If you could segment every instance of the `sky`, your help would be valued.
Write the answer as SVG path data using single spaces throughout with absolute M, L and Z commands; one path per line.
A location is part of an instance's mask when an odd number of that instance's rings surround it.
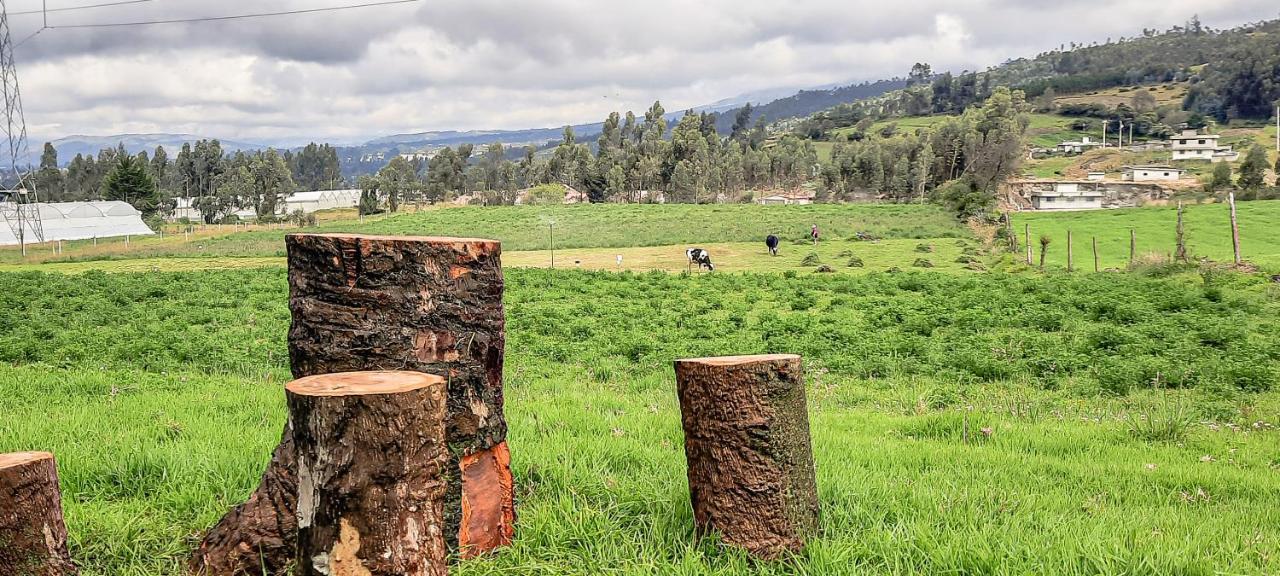
M 311 140 L 350 144 L 383 135 L 442 130 L 519 129 L 601 121 L 610 111 L 644 110 L 656 99 L 672 112 L 759 90 L 808 87 L 905 76 L 914 62 L 929 62 L 935 71 L 979 70 L 1014 57 L 1031 56 L 1073 41 L 1083 43 L 1139 35 L 1144 28 L 1166 29 L 1196 15 L 1215 29 L 1280 16 L 1274 0 L 918 0 L 891 2 L 880 0 L 530 0 L 431 0 L 334 12 L 200 23 L 104 28 L 70 28 L 65 26 L 230 15 L 348 5 L 378 0 L 141 0 L 133 4 L 49 13 L 50 26 L 15 49 L 28 129 L 34 142 L 71 135 L 185 133 L 266 144 L 294 144 Z M 18 41 L 41 29 L 41 15 L 10 15 L 13 38 Z M 40 9 L 40 0 L 6 0 L 10 13 Z M 112 0 L 47 0 L 49 9 L 83 6 Z

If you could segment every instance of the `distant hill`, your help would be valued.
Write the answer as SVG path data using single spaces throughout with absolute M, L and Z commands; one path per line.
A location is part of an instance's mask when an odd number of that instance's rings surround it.
M 114 148 L 121 144 L 133 155 L 145 151 L 149 154 L 153 153 L 157 146 L 163 146 L 171 157 L 175 156 L 184 143 L 193 143 L 210 137 L 188 134 L 127 134 L 107 136 L 87 136 L 79 135 L 62 138 L 52 142 L 58 153 L 59 164 L 66 166 L 77 154 L 97 156 L 98 152 L 107 148 Z M 269 147 L 262 144 L 249 143 L 219 139 L 223 150 L 227 152 L 260 150 Z M 43 143 L 33 143 L 31 152 L 37 163 Z
M 771 123 L 794 118 L 800 118 L 837 105 L 877 97 L 906 86 L 906 80 L 895 79 L 855 84 L 827 89 L 803 90 L 788 97 L 775 100 L 754 108 L 751 119 L 752 124 L 761 118 Z M 740 106 L 722 112 L 717 121 L 717 130 L 724 134 L 730 133 Z

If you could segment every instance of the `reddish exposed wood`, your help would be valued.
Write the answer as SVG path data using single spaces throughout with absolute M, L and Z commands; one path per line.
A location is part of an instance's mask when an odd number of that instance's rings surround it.
M 449 460 L 445 431 L 447 417 L 446 382 L 442 377 L 420 373 L 386 371 L 321 375 L 296 380 L 286 386 L 298 475 L 297 576 L 445 576 L 448 566 L 443 523 L 443 504 Z
M 462 476 L 463 496 L 461 504 L 461 527 L 457 535 L 462 558 L 471 558 L 496 548 L 509 545 L 514 538 L 514 503 L 513 499 L 514 487 L 510 467 L 510 456 L 507 444 L 503 442 L 491 449 L 464 456 L 460 463 Z
M 674 363 L 682 414 L 689 483 L 696 526 L 700 535 L 716 530 L 727 544 L 743 547 L 754 554 L 768 559 L 803 548 L 805 539 L 819 530 L 819 511 L 801 359 L 794 355 L 766 355 L 679 360 Z
M 77 569 L 70 557 L 67 545 L 67 532 L 64 521 L 55 459 L 52 454 L 45 452 L 0 453 L 0 574 L 16 576 L 64 576 L 78 574 Z
M 444 376 L 448 381 L 446 434 L 452 456 L 444 511 L 445 533 L 450 547 L 467 542 L 466 555 L 479 554 L 510 541 L 515 519 L 508 458 L 495 459 L 497 488 L 472 483 L 481 495 L 463 499 L 462 458 L 500 450 L 505 456 L 506 424 L 503 414 L 502 370 L 505 335 L 500 243 L 489 240 L 425 237 L 364 236 L 347 234 L 288 235 L 290 302 L 293 322 L 289 335 L 290 356 L 294 377 L 371 370 L 408 370 Z M 282 574 L 294 556 L 296 479 L 292 441 L 287 430 L 255 494 L 210 531 L 192 561 L 193 571 L 216 576 Z M 464 499 L 472 501 L 469 517 L 474 524 L 461 529 Z

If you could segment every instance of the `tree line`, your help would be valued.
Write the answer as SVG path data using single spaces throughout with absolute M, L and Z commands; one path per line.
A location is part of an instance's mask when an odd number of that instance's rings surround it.
M 818 156 L 812 143 L 790 134 L 771 138 L 761 120 L 751 124 L 752 107 L 739 108 L 728 137 L 716 132 L 717 114 L 688 112 L 672 127 L 660 102 L 655 102 L 643 115 L 610 113 L 596 142 L 579 141 L 571 127 L 565 127 L 562 139 L 546 151 L 530 146 L 517 150 L 495 143 L 478 152 L 471 143 L 438 150 L 424 163 L 397 157 L 375 175 L 360 178 L 357 183 L 362 192 L 362 210 L 396 210 L 405 202 L 440 202 L 465 197 L 476 203 L 496 205 L 517 203 L 521 191 L 547 184 L 558 184 L 584 194 L 591 202 L 678 202 L 695 203 L 746 200 L 750 190 L 793 188 L 818 176 Z
M 185 143 L 173 159 L 162 145 L 132 156 L 122 145 L 101 150 L 97 156 L 77 154 L 64 168 L 60 166 L 57 149 L 50 143 L 45 143 L 33 182 L 43 202 L 117 200 L 129 202 L 147 217 L 172 213 L 182 199 L 201 212 L 209 223 L 220 221 L 238 209 L 252 209 L 260 219 L 274 220 L 285 197 L 295 192 L 337 188 L 343 185 L 336 149 L 326 144 L 311 144 L 296 151 L 226 152 L 218 140 L 202 140 L 194 143 Z

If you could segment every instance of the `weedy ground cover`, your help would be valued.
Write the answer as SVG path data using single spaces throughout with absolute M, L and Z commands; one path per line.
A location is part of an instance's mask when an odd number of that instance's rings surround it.
M 1269 573 L 1280 557 L 1280 393 L 1276 391 L 1280 353 L 1280 292 L 1260 278 L 1230 275 L 1206 285 L 1203 276 L 946 274 L 930 271 L 854 275 L 609 273 L 578 271 L 508 270 L 507 401 L 520 513 L 516 545 L 496 556 L 457 565 L 457 574 L 834 574 L 1041 573 L 1072 574 Z M 0 274 L 0 376 L 0 451 L 40 448 L 58 453 L 73 549 L 88 575 L 176 575 L 197 534 L 252 490 L 283 425 L 287 317 L 285 272 L 271 268 L 178 273 Z M 804 554 L 779 564 L 756 564 L 693 534 L 671 360 L 685 356 L 776 351 L 804 353 L 825 531 Z

